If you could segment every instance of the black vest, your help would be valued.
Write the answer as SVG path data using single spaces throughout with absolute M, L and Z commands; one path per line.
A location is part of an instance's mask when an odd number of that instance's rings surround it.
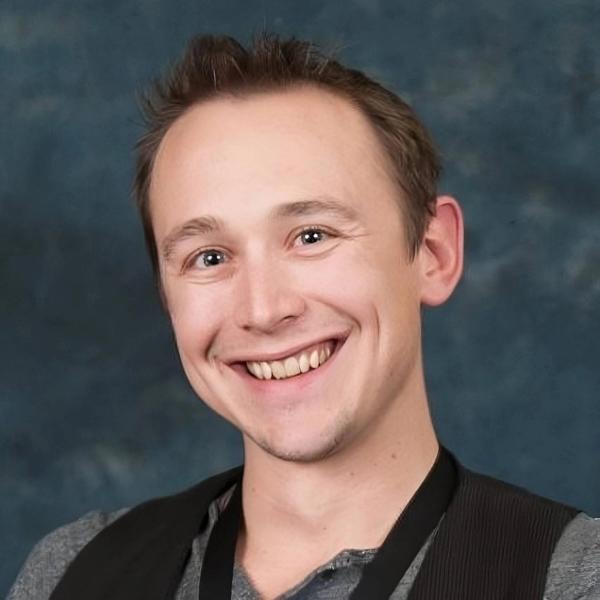
M 564 528 L 579 511 L 531 494 L 521 489 L 470 471 L 459 465 L 457 490 L 426 556 L 409 595 L 410 600 L 542 600 L 548 567 L 553 550 Z M 208 479 L 179 494 L 152 500 L 135 507 L 99 533 L 74 559 L 49 600 L 173 600 L 191 551 L 192 541 L 207 522 L 209 504 L 240 478 L 241 471 L 239 467 Z

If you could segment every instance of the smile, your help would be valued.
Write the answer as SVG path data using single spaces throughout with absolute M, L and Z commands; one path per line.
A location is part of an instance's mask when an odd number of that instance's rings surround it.
M 252 375 L 258 379 L 285 379 L 317 369 L 328 360 L 331 355 L 335 350 L 337 343 L 335 340 L 330 340 L 314 345 L 293 355 L 274 361 L 250 361 L 245 363 L 247 369 Z

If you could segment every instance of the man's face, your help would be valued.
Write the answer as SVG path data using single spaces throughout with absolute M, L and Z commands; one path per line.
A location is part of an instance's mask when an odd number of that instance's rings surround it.
M 319 90 L 307 88 L 240 99 L 216 99 L 193 108 L 171 126 L 158 151 L 151 188 L 151 211 L 160 259 L 161 278 L 182 364 L 192 387 L 206 403 L 243 432 L 247 450 L 263 451 L 286 460 L 309 461 L 320 459 L 372 434 L 408 399 L 420 372 L 420 309 L 418 263 L 408 261 L 406 237 L 397 204 L 399 192 L 386 171 L 384 155 L 365 117 L 347 101 Z M 248 371 L 247 362 L 269 365 L 257 374 L 272 379 L 259 379 Z M 300 374 L 280 379 L 276 377 L 301 368 Z M 315 369 L 318 358 L 327 359 Z

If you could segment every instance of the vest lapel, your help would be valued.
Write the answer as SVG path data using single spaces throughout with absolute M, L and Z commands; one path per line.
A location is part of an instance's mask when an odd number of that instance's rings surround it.
M 574 509 L 536 496 L 518 488 L 491 478 L 473 473 L 459 466 L 459 486 L 412 587 L 408 600 L 527 600 L 542 600 L 545 586 L 547 571 L 553 550 L 565 526 L 579 512 Z
M 210 503 L 242 477 L 242 466 L 208 479 L 188 490 L 173 496 L 151 500 L 134 508 L 99 533 L 77 556 L 51 595 L 50 600 L 72 600 L 84 598 L 88 600 L 173 600 L 193 541 L 205 521 Z

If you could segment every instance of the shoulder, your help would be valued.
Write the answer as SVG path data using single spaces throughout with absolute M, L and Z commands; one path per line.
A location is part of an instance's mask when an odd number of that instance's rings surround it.
M 47 535 L 38 542 L 29 554 L 6 600 L 44 600 L 48 598 L 69 565 L 78 553 L 102 530 L 128 511 L 126 508 L 112 512 L 92 511 L 73 522 L 58 528 Z
M 495 498 L 499 501 L 493 503 L 497 508 L 511 506 L 511 521 L 517 528 L 520 535 L 526 535 L 527 530 L 534 540 L 542 534 L 542 529 L 533 527 L 533 522 L 543 523 L 543 516 L 550 517 L 544 528 L 554 523 L 556 530 L 546 576 L 544 600 L 571 600 L 575 598 L 583 600 L 600 600 L 600 518 L 594 518 L 571 507 L 532 493 L 524 489 L 499 480 L 465 470 L 480 489 L 485 489 L 488 500 Z
M 477 514 L 475 520 L 479 523 L 500 523 L 508 521 L 512 524 L 512 529 L 519 534 L 514 536 L 515 541 L 529 538 L 533 542 L 540 543 L 551 550 L 567 525 L 580 511 L 575 508 L 536 494 L 522 487 L 479 473 L 473 472 L 458 463 L 459 484 L 456 496 L 460 495 L 464 505 L 476 510 Z M 474 519 L 472 514 L 469 519 Z
M 600 518 L 593 518 L 581 512 L 566 527 L 554 550 L 547 577 L 545 600 L 564 600 L 572 598 L 579 598 L 587 600 L 600 600 Z
M 242 466 L 211 476 L 190 488 L 171 495 L 154 498 L 133 507 L 111 512 L 92 511 L 79 519 L 52 532 L 42 539 L 33 549 L 24 564 L 6 600 L 47 600 L 67 570 L 69 566 L 85 547 L 99 549 L 102 560 L 108 558 L 116 564 L 126 564 L 121 552 L 148 548 L 148 542 L 156 539 L 156 532 L 168 532 L 170 538 L 180 522 L 186 523 L 185 516 L 195 518 L 206 514 L 212 501 L 228 490 L 241 477 Z M 89 544 L 94 540 L 99 543 L 104 536 L 102 543 Z M 115 547 L 120 550 L 115 557 Z
M 497 497 L 501 497 L 507 501 L 512 502 L 525 502 L 527 506 L 531 505 L 543 508 L 561 508 L 575 516 L 579 511 L 571 507 L 534 493 L 527 489 L 505 481 L 480 473 L 473 471 L 459 464 L 459 477 L 468 482 L 473 488 L 475 495 L 478 490 L 483 490 L 490 498 Z

